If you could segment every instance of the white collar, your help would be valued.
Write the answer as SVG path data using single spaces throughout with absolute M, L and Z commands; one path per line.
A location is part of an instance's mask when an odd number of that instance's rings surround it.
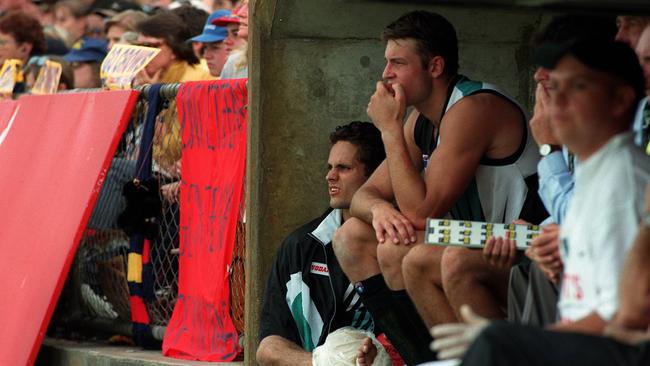
M 328 245 L 332 240 L 335 231 L 341 226 L 342 222 L 342 209 L 333 209 L 323 220 L 319 225 L 311 234 L 317 239 L 324 245 Z

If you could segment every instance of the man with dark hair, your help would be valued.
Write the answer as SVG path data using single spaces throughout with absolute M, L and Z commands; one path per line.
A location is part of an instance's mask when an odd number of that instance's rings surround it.
M 485 316 L 496 318 L 503 316 L 509 270 L 491 268 L 480 251 L 461 248 L 423 245 L 426 218 L 449 215 L 454 219 L 477 221 L 506 222 L 519 218 L 538 223 L 547 216 L 536 196 L 536 176 L 537 148 L 528 132 L 525 113 L 519 105 L 493 85 L 471 80 L 458 74 L 458 50 L 456 34 L 452 25 L 441 15 L 424 11 L 414 11 L 399 18 L 384 30 L 386 67 L 368 106 L 368 115 L 381 131 L 388 158 L 356 194 L 351 205 L 352 217 L 335 233 L 334 250 L 344 271 L 353 282 L 357 282 L 357 291 L 376 321 L 408 364 L 415 364 L 435 357 L 427 349 L 428 331 L 414 310 L 409 295 L 427 326 L 455 320 L 461 303 L 470 303 Z M 407 106 L 416 108 L 402 125 Z
M 269 277 L 263 303 L 260 338 L 261 342 L 257 351 L 257 362 L 263 365 L 311 365 L 313 350 L 324 343 L 328 335 L 341 327 L 350 326 L 359 329 L 373 331 L 374 322 L 354 293 L 353 286 L 343 273 L 332 250 L 331 238 L 335 230 L 350 217 L 349 206 L 353 195 L 385 157 L 380 132 L 369 122 L 352 122 L 346 125 L 338 127 L 330 136 L 331 147 L 326 178 L 331 207 L 322 216 L 299 228 L 286 238 L 278 252 Z
M 626 15 L 621 15 L 616 18 L 616 25 L 618 29 L 615 39 L 618 41 L 628 44 L 631 48 L 635 49 L 642 32 L 647 25 L 650 24 L 650 16 Z

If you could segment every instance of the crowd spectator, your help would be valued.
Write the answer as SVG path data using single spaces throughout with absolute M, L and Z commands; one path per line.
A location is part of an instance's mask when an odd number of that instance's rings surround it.
M 64 56 L 64 60 L 70 63 L 72 67 L 74 76 L 74 88 L 97 88 L 101 87 L 100 70 L 101 63 L 106 56 L 107 43 L 105 40 L 90 38 L 85 38 L 80 41 Z
M 209 13 L 202 9 L 189 5 L 183 5 L 173 9 L 172 12 L 181 18 L 188 27 L 190 32 L 189 31 L 190 37 L 194 37 L 200 35 L 204 29 L 203 25 L 209 17 Z M 191 41 L 193 50 L 197 58 L 200 60 L 201 66 L 207 70 L 207 66 L 205 66 L 201 53 L 202 44 L 199 42 Z
M 228 58 L 221 72 L 221 79 L 245 78 L 248 74 L 247 42 L 248 36 L 248 0 L 243 0 L 238 7 L 233 12 L 231 16 L 220 17 L 213 21 L 213 24 L 224 27 L 228 27 L 229 31 L 237 29 L 237 40 L 234 46 L 235 49 Z
M 616 25 L 618 29 L 615 40 L 628 44 L 631 48 L 635 48 L 641 33 L 647 24 L 650 23 L 650 17 L 646 16 L 630 15 L 619 15 L 616 20 Z
M 146 67 L 136 79 L 139 84 L 160 82 L 165 83 L 173 83 L 197 80 L 207 80 L 211 78 L 207 72 L 197 66 L 199 62 L 190 45 L 185 41 L 190 38 L 190 30 L 180 17 L 168 11 L 162 11 L 136 24 L 136 28 L 139 33 L 138 44 L 145 46 L 159 48 L 160 52 Z
M 45 50 L 45 37 L 41 26 L 37 19 L 21 11 L 11 11 L 4 14 L 0 19 L 0 66 L 8 59 L 18 59 L 23 63 L 23 67 L 27 65 L 29 58 L 36 55 L 41 55 Z
M 56 3 L 54 8 L 55 14 L 55 23 L 56 27 L 65 32 L 65 37 L 64 41 L 67 46 L 71 47 L 85 35 L 88 26 L 86 18 L 89 12 L 89 8 L 80 0 L 63 0 Z
M 108 20 L 105 25 L 105 32 L 108 43 L 107 47 L 109 51 L 116 44 L 121 42 L 123 35 L 127 32 L 136 32 L 136 24 L 146 19 L 147 15 L 141 11 L 133 10 L 126 10 L 115 15 Z
M 205 25 L 201 34 L 197 36 L 190 38 L 190 41 L 200 46 L 199 53 L 206 63 L 206 66 L 212 76 L 219 77 L 223 67 L 229 54 L 233 50 L 228 45 L 226 40 L 229 38 L 228 29 L 225 27 L 218 27 L 212 23 L 213 20 L 230 14 L 230 10 L 219 10 L 210 15 L 206 20 Z

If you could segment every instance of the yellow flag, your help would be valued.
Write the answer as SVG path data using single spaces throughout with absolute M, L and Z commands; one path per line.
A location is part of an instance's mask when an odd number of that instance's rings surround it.
M 0 71 L 0 93 L 5 95 L 12 94 L 16 83 L 18 82 L 22 82 L 22 73 L 21 69 L 22 65 L 22 61 L 15 59 L 6 59 Z
M 48 94 L 53 94 L 57 92 L 60 79 L 62 71 L 62 67 L 60 63 L 54 61 L 46 60 L 44 65 L 41 68 L 38 75 L 34 85 L 30 93 L 39 95 Z

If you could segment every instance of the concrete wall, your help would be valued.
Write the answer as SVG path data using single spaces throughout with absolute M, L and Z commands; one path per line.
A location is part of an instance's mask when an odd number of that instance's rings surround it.
M 277 247 L 291 230 L 322 212 L 328 205 L 324 178 L 328 147 L 328 135 L 334 127 L 352 120 L 366 120 L 365 107 L 384 66 L 383 46 L 377 37 L 383 27 L 404 12 L 420 8 L 436 11 L 447 17 L 456 27 L 459 39 L 461 72 L 475 79 L 491 82 L 501 86 L 527 107 L 531 107 L 532 71 L 528 41 L 532 33 L 550 18 L 550 14 L 541 14 L 538 10 L 468 7 L 432 6 L 334 0 L 258 0 L 251 4 L 252 21 L 255 25 L 251 32 L 249 153 L 247 205 L 248 209 L 247 282 L 247 364 L 253 364 L 257 340 L 259 311 L 267 275 Z

